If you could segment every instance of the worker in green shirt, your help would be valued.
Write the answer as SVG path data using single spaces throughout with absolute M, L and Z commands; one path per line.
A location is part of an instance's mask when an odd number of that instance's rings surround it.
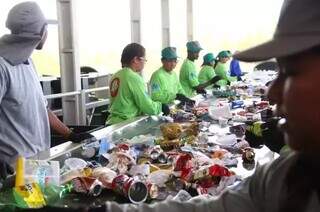
M 149 115 L 157 115 L 161 113 L 161 111 L 166 115 L 170 113 L 168 106 L 159 102 L 152 101 L 150 97 L 147 92 L 145 84 L 142 78 L 139 73 L 143 70 L 145 62 L 146 62 L 145 55 L 145 48 L 139 44 L 135 43 L 131 43 L 125 47 L 122 53 L 121 58 L 122 69 L 113 75 L 110 85 L 110 106 L 109 110 L 110 114 L 107 121 L 107 124 L 115 124 L 134 117 L 146 114 Z
M 227 61 L 230 59 L 231 55 L 230 51 L 222 51 L 217 55 L 214 66 L 215 74 L 221 78 L 222 79 L 218 82 L 216 83 L 220 86 L 223 86 L 230 85 L 231 82 L 236 80 L 236 78 L 228 76 L 228 70 Z
M 176 48 L 172 47 L 165 47 L 161 52 L 161 57 L 162 67 L 153 73 L 150 81 L 151 89 L 151 94 L 152 100 L 167 104 L 169 103 L 173 103 L 174 100 L 180 100 L 180 102 L 185 103 L 190 105 L 194 105 L 195 101 L 192 100 L 186 97 L 180 83 L 176 73 L 173 71 L 176 66 L 178 57 L 176 52 Z
M 204 89 L 210 85 L 214 84 L 216 82 L 220 79 L 219 77 L 215 77 L 208 81 L 202 84 L 199 83 L 198 79 L 198 75 L 194 61 L 198 59 L 199 55 L 199 53 L 202 49 L 198 41 L 191 41 L 186 43 L 188 53 L 187 57 L 184 61 L 181 67 L 179 77 L 181 85 L 184 90 L 186 96 L 189 97 L 193 97 L 195 94 L 195 92 L 200 93 L 207 93 Z
M 205 55 L 204 54 L 202 67 L 201 69 L 198 77 L 199 83 L 204 83 L 210 80 L 214 77 L 216 76 L 214 68 L 213 69 L 215 59 L 214 55 L 211 53 L 209 53 Z

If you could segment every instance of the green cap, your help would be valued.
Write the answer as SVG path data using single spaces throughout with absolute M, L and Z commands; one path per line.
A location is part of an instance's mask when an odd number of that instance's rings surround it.
M 161 51 L 162 60 L 163 59 L 177 59 L 178 57 L 176 52 L 176 48 L 174 47 L 167 47 L 165 48 Z
M 186 47 L 187 45 L 187 50 L 191 52 L 198 52 L 202 50 L 202 47 L 201 47 L 199 42 L 197 41 L 189 41 L 188 43 L 187 41 Z
M 204 54 L 203 59 L 204 63 L 210 63 L 214 61 L 215 59 L 214 55 L 211 53 L 209 53 L 205 55 Z
M 218 53 L 217 57 L 220 58 L 230 57 L 230 53 L 227 51 L 222 51 Z

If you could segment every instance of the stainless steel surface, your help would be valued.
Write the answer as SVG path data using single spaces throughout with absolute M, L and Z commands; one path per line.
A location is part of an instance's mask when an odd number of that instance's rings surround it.
M 157 127 L 161 122 L 159 118 L 155 116 L 150 117 L 148 116 L 142 116 L 134 119 L 130 120 L 117 124 L 109 126 L 93 132 L 91 134 L 98 140 L 103 138 L 107 138 L 110 142 L 114 142 L 122 138 L 127 138 L 129 139 L 135 136 L 149 133 L 151 132 L 159 134 L 159 131 Z M 57 146 L 51 148 L 50 150 L 41 152 L 32 158 L 42 160 L 55 160 L 59 161 L 61 166 L 65 159 L 71 157 L 77 157 L 82 158 L 81 154 L 83 143 L 73 143 L 70 141 L 64 143 Z

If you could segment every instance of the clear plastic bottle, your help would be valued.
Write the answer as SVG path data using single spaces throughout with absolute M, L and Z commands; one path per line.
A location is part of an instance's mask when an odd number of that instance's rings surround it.
M 249 84 L 247 90 L 247 92 L 249 96 L 253 96 L 254 90 L 253 85 Z

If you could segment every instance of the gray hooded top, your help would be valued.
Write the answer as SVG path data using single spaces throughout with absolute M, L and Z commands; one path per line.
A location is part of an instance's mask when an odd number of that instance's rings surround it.
M 43 14 L 38 5 L 34 2 L 24 2 L 15 6 L 10 10 L 6 23 L 6 27 L 11 30 L 11 34 L 7 34 L 0 38 L 0 56 L 6 59 L 9 63 L 13 65 L 17 65 L 22 63 L 28 60 L 34 50 L 41 40 L 44 32 L 45 27 L 47 24 L 46 20 Z
M 39 152 L 50 148 L 50 129 L 46 106 L 47 102 L 43 95 L 39 80 L 30 56 L 41 40 L 46 23 L 45 19 L 37 4 L 33 2 L 24 2 L 15 6 L 9 13 L 6 24 L 13 34 L 3 36 L 0 40 L 0 159 L 10 164 L 14 163 L 17 156 L 21 155 L 27 158 L 33 156 Z

